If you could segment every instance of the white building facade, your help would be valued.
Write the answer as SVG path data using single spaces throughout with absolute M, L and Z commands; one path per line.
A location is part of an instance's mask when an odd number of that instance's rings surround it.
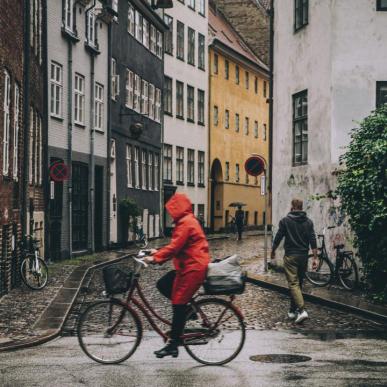
M 277 226 L 279 221 L 290 209 L 290 202 L 293 197 L 303 198 L 305 208 L 315 224 L 316 232 L 320 233 L 326 226 L 339 226 L 328 232 L 328 243 L 330 248 L 337 242 L 348 242 L 349 231 L 338 209 L 338 201 L 329 197 L 329 193 L 335 190 L 337 179 L 336 171 L 340 168 L 339 160 L 350 140 L 350 131 L 379 104 L 387 101 L 387 51 L 384 44 L 387 34 L 387 0 L 276 0 L 274 6 L 274 96 L 273 152 L 273 224 Z M 326 198 L 315 198 L 322 195 Z
M 192 202 L 195 215 L 200 219 L 206 220 L 208 200 L 208 92 L 208 54 L 207 45 L 208 23 L 208 0 L 175 0 L 173 8 L 164 10 L 164 21 L 169 27 L 169 32 L 165 32 L 164 51 L 165 49 L 164 110 L 163 161 L 164 201 L 165 203 L 175 191 L 187 194 Z M 167 231 L 173 225 L 167 214 L 164 214 L 164 225 Z

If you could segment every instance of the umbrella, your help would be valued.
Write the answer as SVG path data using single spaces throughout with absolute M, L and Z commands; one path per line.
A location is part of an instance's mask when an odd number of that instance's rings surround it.
M 246 206 L 246 204 L 241 202 L 233 202 L 231 203 L 230 203 L 229 207 L 237 207 L 242 206 L 240 207 Z

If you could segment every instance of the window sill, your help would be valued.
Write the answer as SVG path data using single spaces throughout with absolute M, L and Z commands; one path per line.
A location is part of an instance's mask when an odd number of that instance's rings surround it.
M 173 117 L 173 114 L 170 112 L 165 112 L 164 110 L 164 115 L 168 116 Z
M 293 162 L 292 167 L 296 167 L 308 165 L 308 162 L 301 162 L 297 163 Z
M 93 55 L 99 55 L 101 53 L 99 49 L 98 44 L 94 45 L 86 41 L 85 43 L 85 47 L 87 51 L 88 51 Z
M 84 123 L 74 122 L 74 124 L 77 128 L 78 127 L 82 129 L 85 129 L 86 127 L 86 125 Z
M 176 55 L 176 59 L 181 60 L 179 61 L 185 62 L 185 59 L 181 57 L 177 56 Z
M 180 116 L 176 115 L 176 118 L 184 121 L 185 120 L 183 116 Z
M 173 50 L 172 52 L 164 51 L 164 53 L 172 57 L 175 56 L 173 54 Z
M 205 13 L 198 12 L 199 15 L 205 18 L 206 17 Z
M 295 34 L 300 31 L 307 27 L 308 23 L 308 22 L 304 24 L 299 27 L 296 28 L 294 25 L 294 34 Z
M 193 119 L 187 118 L 187 122 L 192 123 L 194 124 L 195 122 Z
M 205 184 L 199 183 L 198 186 L 200 188 L 205 188 Z
M 170 180 L 164 179 L 163 182 L 163 184 L 173 185 L 173 184 L 172 180 Z
M 95 132 L 101 135 L 104 135 L 105 134 L 104 130 L 100 129 L 94 129 Z
M 190 66 L 196 67 L 195 63 L 190 63 L 192 62 L 187 61 L 187 64 L 192 65 Z
M 190 182 L 187 182 L 187 186 L 191 187 L 195 187 L 195 184 Z
M 202 67 L 198 66 L 198 69 L 204 72 L 206 71 L 205 68 L 206 67 Z
M 76 31 L 71 31 L 62 26 L 61 31 L 63 36 L 71 41 L 75 43 L 79 42 L 80 40 L 78 36 Z
M 183 186 L 184 186 L 184 182 L 182 181 L 176 181 L 176 185 Z
M 203 122 L 198 121 L 197 124 L 204 127 L 205 125 L 205 123 Z
M 50 115 L 50 118 L 54 119 L 58 121 L 62 122 L 64 121 L 63 117 L 58 116 L 54 115 Z

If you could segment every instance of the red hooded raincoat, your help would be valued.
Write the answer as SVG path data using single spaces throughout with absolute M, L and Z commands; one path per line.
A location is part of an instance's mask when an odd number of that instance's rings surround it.
M 171 241 L 169 245 L 159 250 L 153 255 L 155 262 L 162 263 L 172 258 L 177 273 L 173 287 L 172 296 L 172 303 L 176 305 L 187 304 L 205 280 L 207 268 L 210 261 L 208 243 L 202 228 L 192 212 L 192 205 L 189 199 L 186 195 L 177 193 L 166 203 L 166 208 L 173 219 L 175 223 Z

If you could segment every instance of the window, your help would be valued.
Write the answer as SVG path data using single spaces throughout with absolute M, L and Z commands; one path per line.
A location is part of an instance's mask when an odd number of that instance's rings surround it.
M 200 15 L 205 16 L 205 1 L 207 0 L 199 0 L 199 14 L 202 14 Z
M 81 75 L 77 74 L 75 75 L 74 96 L 75 99 L 74 104 L 74 122 L 81 125 L 84 125 L 85 119 L 85 78 Z
M 214 125 L 217 126 L 219 122 L 218 107 L 216 106 L 214 106 Z
M 255 77 L 254 86 L 255 94 L 258 94 L 258 79 L 259 78 Z
M 159 177 L 160 179 L 159 172 L 159 155 L 155 153 L 154 156 L 154 190 L 157 191 L 159 190 Z
M 148 188 L 149 190 L 153 190 L 154 188 L 154 180 L 153 161 L 153 154 L 152 152 L 148 152 Z
M 387 0 L 377 0 L 377 11 L 387 11 Z
M 169 29 L 164 33 L 164 48 L 166 53 L 172 55 L 173 55 L 173 18 L 165 13 L 164 17 L 164 21 L 166 25 L 167 25 Z
M 235 67 L 235 80 L 237 85 L 239 85 L 240 81 L 240 72 L 239 67 L 237 64 Z
M 263 140 L 266 141 L 267 139 L 267 125 L 265 124 L 263 124 Z
M 66 29 L 72 33 L 74 32 L 74 7 L 73 0 L 65 0 L 65 6 L 64 13 L 65 11 L 64 20 L 64 24 Z
M 95 15 L 93 11 L 91 10 L 87 15 L 87 44 L 90 46 L 96 47 L 96 24 Z
M 293 95 L 293 165 L 305 164 L 307 163 L 308 155 L 308 124 L 307 120 L 308 112 L 308 99 L 307 92 L 306 90 Z
M 164 112 L 167 114 L 172 115 L 172 98 L 173 88 L 172 79 L 168 77 L 165 77 L 164 82 Z
M 154 54 L 156 54 L 157 36 L 157 32 L 156 28 L 152 25 L 151 24 L 150 31 L 150 51 Z
M 142 43 L 143 41 L 143 17 L 136 9 L 135 13 L 135 17 L 136 29 L 135 36 L 138 41 Z
M 258 213 L 256 210 L 254 213 L 254 225 L 257 226 L 258 224 Z
M 126 154 L 127 172 L 127 187 L 131 188 L 132 186 L 133 188 L 133 174 L 132 153 L 132 149 L 131 145 L 127 145 L 126 148 Z
M 176 184 L 184 184 L 184 148 L 180 147 L 176 147 Z
M 229 181 L 229 173 L 230 171 L 229 166 L 229 162 L 226 162 L 225 165 L 225 180 L 228 181 Z
M 259 132 L 258 125 L 258 121 L 255 121 L 254 124 L 254 137 L 257 138 L 258 138 L 258 130 Z
M 139 161 L 139 154 L 140 152 L 139 147 L 135 147 L 134 158 L 135 176 L 135 188 L 138 189 L 140 188 L 140 180 L 139 176 L 140 174 Z
M 249 89 L 249 74 L 246 70 L 245 72 L 245 85 L 246 89 Z
M 199 33 L 198 36 L 198 68 L 204 70 L 205 70 L 205 36 Z
M 205 152 L 201 151 L 198 151 L 198 182 L 199 186 L 204 187 L 205 183 Z
M 155 119 L 155 87 L 154 85 L 149 83 L 148 88 L 148 93 L 149 111 L 149 118 L 151 119 Z
M 188 86 L 187 87 L 187 120 L 193 122 L 194 122 L 195 116 L 195 103 L 194 99 L 195 91 L 194 87 Z
M 249 184 L 249 176 L 246 172 L 245 175 L 245 184 Z
M 190 185 L 194 185 L 195 181 L 195 151 L 191 149 L 188 149 L 187 154 L 188 152 L 187 169 L 187 184 Z
M 149 111 L 148 90 L 148 82 L 142 79 L 141 82 L 141 113 L 145 115 L 148 115 Z
M 143 19 L 143 44 L 145 47 L 149 49 L 150 37 L 150 25 L 148 21 L 144 18 Z
M 20 94 L 19 87 L 16 83 L 15 85 L 14 94 L 14 125 L 13 148 L 13 176 L 14 180 L 18 180 L 18 156 L 19 134 L 19 125 L 20 103 Z
M 115 100 L 117 95 L 119 95 L 119 76 L 117 73 L 117 68 L 116 59 L 112 58 L 111 61 L 111 97 L 114 101 Z
M 188 28 L 188 49 L 187 62 L 192 65 L 195 65 L 195 32 L 192 28 Z
M 133 109 L 134 103 L 134 73 L 128 69 L 126 71 L 126 89 L 125 104 L 128 108 Z
M 227 60 L 225 60 L 225 79 L 227 79 L 228 81 L 229 77 L 229 61 Z
M 97 83 L 95 85 L 95 105 L 94 120 L 94 124 L 95 130 L 103 131 L 104 129 L 104 124 L 103 120 L 104 114 L 104 90 L 103 86 Z
M 177 21 L 177 58 L 180 59 L 184 60 L 184 24 L 179 21 Z
M 205 92 L 202 90 L 198 90 L 198 123 L 204 125 L 205 121 Z
M 294 27 L 295 31 L 297 31 L 308 24 L 308 0 L 295 0 L 295 16 Z
M 161 59 L 162 59 L 163 55 L 163 34 L 159 31 L 157 29 L 156 36 L 156 56 Z
M 8 175 L 9 169 L 9 147 L 10 125 L 10 113 L 11 91 L 11 80 L 10 76 L 7 71 L 4 71 L 4 90 L 3 113 L 3 120 L 4 124 L 3 137 L 3 163 L 2 170 L 4 176 Z
M 249 134 L 249 118 L 247 117 L 245 117 L 244 130 L 244 134 L 247 135 Z
M 225 128 L 228 129 L 229 129 L 229 110 L 225 110 Z
M 138 112 L 140 112 L 141 96 L 141 78 L 136 73 L 134 76 L 134 94 L 133 109 Z
M 182 82 L 178 81 L 176 81 L 176 116 L 179 118 L 184 118 L 184 85 Z
M 382 82 L 380 81 L 376 83 L 377 96 L 376 97 L 376 107 L 380 107 L 387 103 L 387 81 Z
M 114 12 L 118 13 L 118 0 L 112 0 L 112 8 Z M 114 20 L 117 21 L 117 17 L 116 16 Z
M 155 109 L 154 118 L 156 122 L 160 122 L 161 120 L 161 90 L 157 88 L 155 90 Z
M 266 99 L 267 95 L 267 83 L 268 82 L 264 81 L 263 86 L 263 97 L 265 97 Z
M 128 32 L 133 36 L 135 36 L 135 11 L 132 5 L 130 4 L 129 3 L 128 14 Z
M 213 67 L 214 66 L 213 70 L 214 74 L 218 74 L 218 69 L 219 71 L 218 65 L 219 59 L 217 54 L 214 54 L 214 63 Z
M 172 145 L 164 144 L 163 149 L 163 158 L 164 162 L 163 171 L 164 180 L 168 182 L 172 182 Z
M 63 75 L 62 66 L 51 61 L 50 84 L 50 112 L 51 116 L 54 116 L 60 118 L 62 115 L 62 106 L 63 84 Z
M 240 168 L 239 164 L 236 164 L 236 168 L 235 172 L 236 182 L 239 182 L 240 180 Z
M 239 132 L 240 128 L 240 117 L 238 113 L 236 113 L 235 116 L 235 131 L 238 132 Z
M 141 154 L 142 154 L 141 162 L 142 188 L 144 190 L 146 190 L 148 186 L 147 167 L 147 154 L 145 150 L 142 150 Z
M 195 0 L 188 0 L 188 7 L 194 10 L 195 10 Z

